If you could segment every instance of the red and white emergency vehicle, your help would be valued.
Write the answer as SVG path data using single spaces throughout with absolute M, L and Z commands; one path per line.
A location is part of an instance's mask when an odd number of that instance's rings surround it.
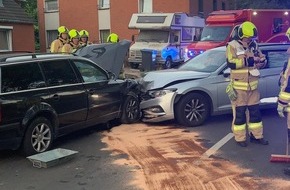
M 290 9 L 262 9 L 258 10 L 250 9 L 245 9 L 243 10 L 225 10 L 215 11 L 209 14 L 208 18 L 206 20 L 206 25 L 201 33 L 200 40 L 196 42 L 189 45 L 186 50 L 188 58 L 191 58 L 209 49 L 216 47 L 222 46 L 227 44 L 237 33 L 239 25 L 245 21 L 249 21 L 253 22 L 256 26 L 258 30 L 258 42 L 270 43 L 274 42 L 281 43 L 285 43 L 289 42 L 289 41 L 285 34 L 289 26 L 290 18 Z

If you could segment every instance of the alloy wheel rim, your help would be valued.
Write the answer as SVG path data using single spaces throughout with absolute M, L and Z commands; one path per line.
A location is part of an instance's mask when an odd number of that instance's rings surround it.
M 31 139 L 31 143 L 34 150 L 38 152 L 42 152 L 46 150 L 49 146 L 51 142 L 51 136 L 52 138 L 51 131 L 48 125 L 44 123 L 40 123 L 42 124 L 39 124 L 33 129 Z
M 205 107 L 204 103 L 203 103 L 198 99 L 193 99 L 185 105 L 185 115 L 186 117 L 190 122 L 195 121 L 199 121 L 203 117 L 202 115 L 205 111 Z
M 131 99 L 128 103 L 126 111 L 127 111 L 127 117 L 130 119 L 135 119 L 136 117 L 136 113 L 138 113 L 138 109 L 137 102 L 135 99 Z

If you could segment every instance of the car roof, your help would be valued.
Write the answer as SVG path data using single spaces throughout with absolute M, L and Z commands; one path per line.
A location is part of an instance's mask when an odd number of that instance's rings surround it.
M 286 49 L 286 50 L 290 47 L 290 43 L 260 43 L 258 44 L 261 50 L 269 50 L 282 49 Z
M 290 43 L 258 43 L 259 48 L 262 50 L 271 50 L 282 49 L 286 49 L 290 47 Z M 220 47 L 214 48 L 211 50 L 219 50 L 224 51 L 226 50 L 226 46 L 222 46 Z

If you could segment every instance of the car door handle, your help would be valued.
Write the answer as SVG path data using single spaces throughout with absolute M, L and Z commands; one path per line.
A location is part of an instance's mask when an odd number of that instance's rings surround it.
M 53 98 L 53 100 L 57 101 L 61 98 L 60 97 L 58 94 L 54 94 L 52 98 Z
M 90 89 L 89 88 L 88 93 L 92 95 L 95 94 L 96 90 L 94 89 Z

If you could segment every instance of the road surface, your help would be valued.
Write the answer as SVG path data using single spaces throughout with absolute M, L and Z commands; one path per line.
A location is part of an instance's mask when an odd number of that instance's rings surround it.
M 0 151 L 0 190 L 48 190 L 52 189 L 57 190 L 70 189 L 75 190 L 93 190 L 98 189 L 103 190 L 158 190 L 162 189 L 167 190 L 183 189 L 194 190 L 240 190 L 244 189 L 283 190 L 290 189 L 290 177 L 283 174 L 283 169 L 288 165 L 284 163 L 269 163 L 271 153 L 280 154 L 285 153 L 286 121 L 278 117 L 275 110 L 263 111 L 263 119 L 265 131 L 265 138 L 270 141 L 270 145 L 266 146 L 251 144 L 246 148 L 242 148 L 236 145 L 232 137 L 230 128 L 231 120 L 231 115 L 213 116 L 205 125 L 193 128 L 187 128 L 178 125 L 173 121 L 155 124 L 148 124 L 140 123 L 129 125 L 122 125 L 114 127 L 110 130 L 100 130 L 96 127 L 66 136 L 58 140 L 54 148 L 65 148 L 79 151 L 76 157 L 68 162 L 48 168 L 34 168 L 31 162 L 14 151 Z

